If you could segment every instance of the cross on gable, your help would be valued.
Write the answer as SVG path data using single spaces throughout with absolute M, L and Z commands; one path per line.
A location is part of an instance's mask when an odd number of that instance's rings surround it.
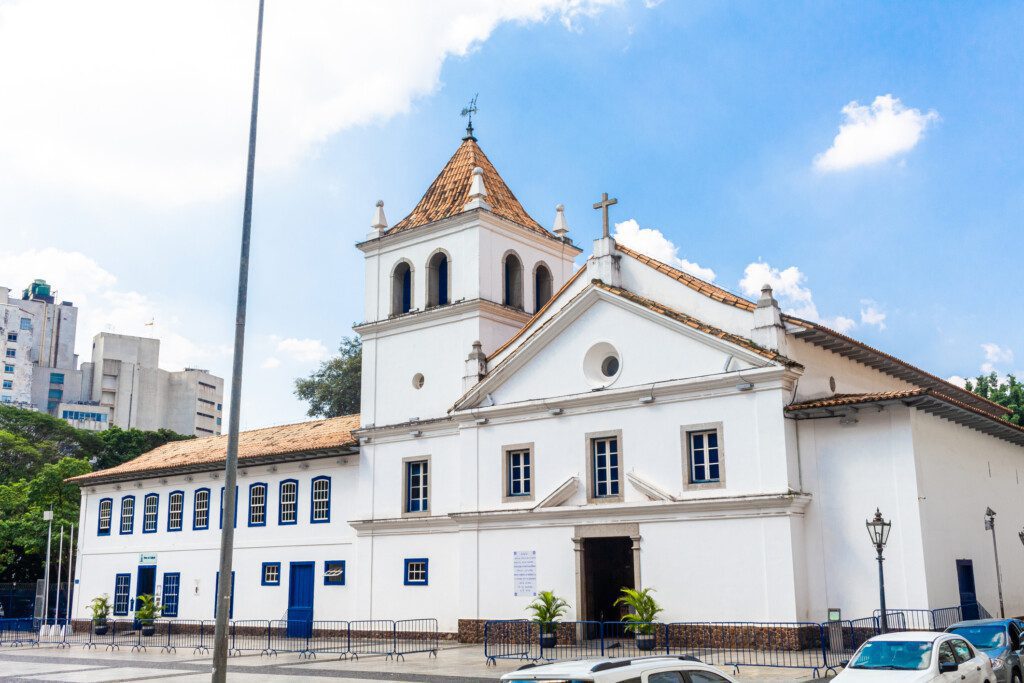
M 608 208 L 613 205 L 617 204 L 617 199 L 613 198 L 609 199 L 607 191 L 606 193 L 602 193 L 602 200 L 594 204 L 593 207 L 595 210 L 602 209 L 603 217 L 602 223 L 603 227 L 602 236 L 605 238 L 609 237 L 609 217 Z

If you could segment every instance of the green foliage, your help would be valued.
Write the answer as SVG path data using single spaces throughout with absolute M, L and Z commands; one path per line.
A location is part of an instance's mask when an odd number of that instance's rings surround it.
M 109 616 L 111 609 L 110 599 L 108 594 L 104 594 L 94 598 L 89 605 L 88 608 L 94 621 L 101 623 Z
M 1024 385 L 1016 379 L 1014 375 L 1007 375 L 1005 381 L 1001 381 L 997 373 L 993 372 L 988 375 L 979 375 L 974 382 L 968 380 L 965 385 L 966 389 L 983 397 L 1008 408 L 1012 411 L 1004 419 L 1014 424 L 1024 426 Z
M 295 395 L 310 404 L 306 414 L 311 417 L 332 417 L 357 413 L 360 409 L 361 367 L 361 342 L 358 337 L 347 337 L 342 339 L 339 349 L 339 355 L 321 363 L 320 367 L 307 378 L 295 379 Z
M 632 610 L 623 616 L 622 621 L 630 623 L 624 628 L 628 632 L 632 632 L 638 635 L 651 635 L 654 631 L 654 622 L 663 609 L 652 596 L 653 589 L 649 588 L 638 590 L 622 587 L 620 597 L 615 601 L 614 606 L 625 605 Z
M 0 483 L 32 476 L 46 463 L 55 463 L 64 457 L 91 459 L 103 449 L 103 443 L 95 433 L 76 429 L 66 422 L 48 414 L 9 406 L 0 406 Z
M 539 623 L 544 632 L 555 633 L 555 622 L 565 613 L 569 606 L 565 600 L 557 596 L 551 591 L 541 591 L 537 597 L 526 609 L 533 613 L 534 621 Z
M 164 608 L 157 604 L 154 596 L 149 594 L 143 594 L 136 597 L 135 612 L 135 618 L 144 621 L 150 621 L 160 616 Z
M 155 431 L 146 431 L 133 428 L 125 430 L 115 426 L 111 426 L 106 430 L 100 432 L 99 437 L 102 443 L 102 448 L 96 455 L 95 465 L 97 470 L 107 469 L 131 460 L 140 455 L 171 441 L 187 440 L 195 437 L 183 435 L 167 429 L 159 429 Z

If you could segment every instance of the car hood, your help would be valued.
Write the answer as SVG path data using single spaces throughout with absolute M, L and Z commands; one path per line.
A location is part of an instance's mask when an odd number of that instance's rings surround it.
M 914 670 L 910 671 L 886 670 L 874 670 L 846 668 L 835 679 L 836 683 L 926 683 L 934 679 L 935 674 L 929 671 Z

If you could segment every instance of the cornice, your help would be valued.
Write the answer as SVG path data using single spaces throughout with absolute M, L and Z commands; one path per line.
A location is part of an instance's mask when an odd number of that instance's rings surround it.
M 453 303 L 410 312 L 380 320 L 363 322 L 354 325 L 352 329 L 361 335 L 374 334 L 383 334 L 416 326 L 428 327 L 445 318 L 478 314 L 485 315 L 497 320 L 520 326 L 524 325 L 532 317 L 528 313 L 485 299 L 460 300 Z

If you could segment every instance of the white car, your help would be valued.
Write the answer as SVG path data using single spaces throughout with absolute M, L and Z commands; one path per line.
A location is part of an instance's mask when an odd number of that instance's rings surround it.
M 842 673 L 836 677 L 837 683 L 877 682 L 908 683 L 954 682 L 959 683 L 996 683 L 990 659 L 977 650 L 964 638 L 955 634 L 935 632 L 897 632 L 873 637 L 859 648 Z
M 612 659 L 594 659 L 559 662 L 541 665 L 530 665 L 502 676 L 501 681 L 526 683 L 536 681 L 554 683 L 739 683 L 736 680 L 691 657 L 665 656 L 652 656 L 648 657 Z

